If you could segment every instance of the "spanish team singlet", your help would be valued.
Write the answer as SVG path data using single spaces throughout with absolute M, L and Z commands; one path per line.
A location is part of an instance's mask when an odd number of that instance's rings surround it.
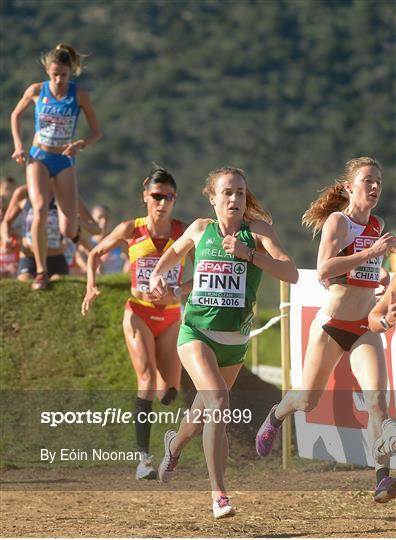
M 184 315 L 184 323 L 199 328 L 230 332 L 237 331 L 244 335 L 249 335 L 253 317 L 253 307 L 255 303 L 257 291 L 263 271 L 255 265 L 225 252 L 222 246 L 223 239 L 217 220 L 208 224 L 197 246 L 195 256 L 193 289 L 189 296 Z M 237 235 L 238 239 L 250 248 L 255 248 L 254 239 L 248 225 L 244 223 Z
M 38 139 L 38 143 L 51 147 L 60 147 L 72 142 L 79 114 L 80 108 L 77 101 L 77 88 L 75 83 L 69 82 L 68 92 L 62 99 L 58 100 L 53 96 L 50 90 L 50 81 L 44 81 L 38 99 L 35 106 L 35 129 Z
M 367 224 L 363 225 L 355 222 L 348 216 L 340 212 L 338 213 L 344 216 L 348 223 L 348 236 L 345 242 L 345 246 L 340 250 L 337 256 L 345 256 L 354 254 L 372 246 L 381 234 L 381 225 L 377 217 L 371 215 Z M 379 278 L 383 257 L 379 256 L 368 260 L 357 267 L 342 275 L 331 278 L 328 281 L 330 285 L 335 283 L 374 288 L 379 287 Z
M 60 248 L 62 237 L 59 227 L 58 211 L 54 198 L 49 203 L 47 220 L 46 225 L 47 229 L 48 247 L 51 248 Z M 32 247 L 32 236 L 31 231 L 33 219 L 33 211 L 31 203 L 29 199 L 27 199 L 22 211 L 23 227 L 23 235 L 26 239 L 28 244 Z
M 171 233 L 170 237 L 165 239 L 159 238 L 152 238 L 147 227 L 147 217 L 143 217 L 134 219 L 135 227 L 133 236 L 128 245 L 128 255 L 131 266 L 131 287 L 142 292 L 148 292 L 149 288 L 149 280 L 152 272 L 162 255 L 183 233 L 183 226 L 181 221 L 173 219 L 171 225 Z M 164 276 L 168 285 L 180 285 L 183 273 L 185 262 L 185 257 L 174 267 L 169 270 Z

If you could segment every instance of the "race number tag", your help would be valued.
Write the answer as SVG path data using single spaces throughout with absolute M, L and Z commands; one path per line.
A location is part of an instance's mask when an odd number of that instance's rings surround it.
M 49 209 L 47 219 L 47 247 L 52 248 L 59 248 L 61 244 L 61 234 L 59 229 L 59 225 L 58 214 L 56 209 Z M 31 229 L 33 221 L 33 212 L 34 211 L 30 210 L 27 215 L 26 220 L 26 231 L 25 235 L 29 245 L 32 246 L 32 234 Z
M 197 264 L 194 276 L 194 282 L 192 294 L 192 303 L 200 305 L 222 307 L 237 307 L 241 308 L 245 307 L 247 262 L 200 260 Z
M 72 138 L 74 126 L 76 120 L 75 116 L 58 116 L 49 114 L 39 113 L 39 131 L 40 141 L 43 145 L 47 143 L 51 146 L 53 146 L 55 140 L 58 147 L 68 143 Z
M 360 281 L 364 281 L 375 282 L 379 281 L 379 275 L 383 257 L 379 256 L 371 259 L 362 264 L 349 272 L 349 277 Z M 372 246 L 378 238 L 376 237 L 363 236 L 355 237 L 355 244 L 354 252 L 358 253 Z
M 149 282 L 151 274 L 153 271 L 159 260 L 159 257 L 141 257 L 137 259 L 136 266 L 136 287 L 138 291 L 145 292 L 149 292 Z M 177 264 L 177 265 L 164 274 L 165 279 L 168 285 L 178 285 L 181 275 L 181 264 Z

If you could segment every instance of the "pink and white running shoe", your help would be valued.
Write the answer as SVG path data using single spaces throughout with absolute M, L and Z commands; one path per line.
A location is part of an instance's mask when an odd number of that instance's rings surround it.
M 275 404 L 271 409 L 256 435 L 256 448 L 257 454 L 263 457 L 267 456 L 270 454 L 279 431 L 280 431 L 280 428 L 275 427 L 271 424 L 270 419 L 272 412 L 277 408 L 278 404 Z

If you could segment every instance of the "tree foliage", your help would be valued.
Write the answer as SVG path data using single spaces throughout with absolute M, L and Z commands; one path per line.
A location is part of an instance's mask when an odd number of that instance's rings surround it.
M 18 98 L 29 84 L 44 79 L 38 58 L 61 40 L 90 55 L 86 60 L 87 69 L 78 81 L 90 91 L 105 137 L 77 159 L 80 190 L 88 203 L 105 203 L 112 207 L 116 221 L 143 212 L 139 195 L 142 181 L 154 161 L 170 169 L 179 184 L 178 215 L 188 221 L 211 212 L 200 194 L 207 171 L 225 164 L 244 168 L 252 189 L 274 217 L 275 226 L 284 245 L 295 257 L 300 267 L 312 266 L 316 247 L 300 224 L 302 214 L 319 189 L 332 182 L 348 159 L 362 155 L 376 156 L 385 166 L 384 192 L 379 212 L 393 229 L 395 161 L 395 58 L 394 3 L 386 0 L 114 0 L 110 2 L 79 0 L 9 0 L 2 6 L 3 84 L 0 152 L 5 172 L 13 174 L 22 182 L 21 170 L 11 162 L 12 145 L 8 117 Z M 27 148 L 33 127 L 32 115 L 26 114 L 23 130 Z M 79 135 L 87 128 L 80 120 Z

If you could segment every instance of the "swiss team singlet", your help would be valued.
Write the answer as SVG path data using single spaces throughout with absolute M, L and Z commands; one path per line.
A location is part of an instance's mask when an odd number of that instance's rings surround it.
M 336 256 L 345 256 L 360 252 L 370 247 L 377 241 L 381 234 L 381 225 L 377 217 L 371 215 L 367 224 L 364 225 L 354 222 L 348 215 L 342 214 L 347 220 L 349 229 L 345 247 Z M 338 283 L 364 287 L 375 288 L 379 286 L 380 271 L 383 259 L 382 255 L 368 260 L 343 275 L 334 277 L 328 280 L 329 284 Z

